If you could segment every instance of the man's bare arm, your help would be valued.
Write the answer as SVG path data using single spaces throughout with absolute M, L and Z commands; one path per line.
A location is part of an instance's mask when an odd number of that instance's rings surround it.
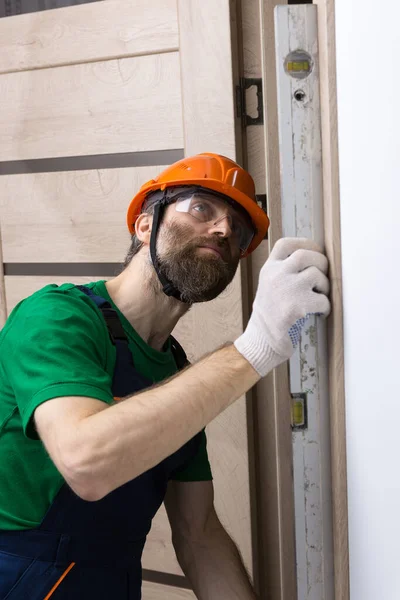
M 81 397 L 58 398 L 44 403 L 35 410 L 35 421 L 39 434 L 58 469 L 75 492 L 85 499 L 96 500 L 149 469 L 179 448 L 266 374 L 293 354 L 300 328 L 310 313 L 328 315 L 330 308 L 328 297 L 329 283 L 325 273 L 328 267 L 327 260 L 315 243 L 307 239 L 288 238 L 278 241 L 262 269 L 250 319 L 244 333 L 232 344 L 213 353 L 164 384 L 134 395 L 118 405 L 109 407 L 100 401 Z M 294 330 L 295 335 L 289 336 L 289 330 Z
M 238 550 L 219 520 L 214 507 L 214 494 L 212 481 L 191 482 L 169 481 L 165 504 L 172 531 L 172 540 L 180 566 L 189 580 L 197 598 L 201 600 L 256 600 L 256 596 Z
M 36 409 L 34 417 L 38 432 L 56 466 L 71 487 L 78 495 L 87 500 L 97 500 L 132 479 L 151 468 L 178 449 L 257 382 L 261 377 L 232 344 L 218 350 L 163 384 L 136 394 L 113 406 L 109 406 L 100 401 L 84 397 L 70 397 L 56 398 L 42 404 Z

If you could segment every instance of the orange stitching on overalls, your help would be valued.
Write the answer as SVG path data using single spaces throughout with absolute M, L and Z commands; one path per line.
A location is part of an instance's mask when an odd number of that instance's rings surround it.
M 72 562 L 69 566 L 61 576 L 44 599 L 45 600 L 49 600 L 55 591 L 59 586 L 66 576 L 76 564 L 75 562 Z

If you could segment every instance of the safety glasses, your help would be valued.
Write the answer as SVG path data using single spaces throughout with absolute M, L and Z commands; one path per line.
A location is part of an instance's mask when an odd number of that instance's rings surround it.
M 242 253 L 246 252 L 252 241 L 255 234 L 255 229 L 247 215 L 240 212 L 227 201 L 210 192 L 197 191 L 189 193 L 187 191 L 174 197 L 176 212 L 187 213 L 198 221 L 211 225 L 216 225 L 226 218 L 232 233 L 232 236 Z

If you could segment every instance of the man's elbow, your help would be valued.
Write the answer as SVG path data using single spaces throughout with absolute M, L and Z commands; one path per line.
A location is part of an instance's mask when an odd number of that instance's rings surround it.
M 54 463 L 70 488 L 82 499 L 91 502 L 100 500 L 128 481 L 139 476 L 143 471 L 130 464 L 128 469 L 122 472 L 118 469 L 119 465 L 116 461 L 106 444 L 92 441 L 81 435 L 58 441 L 53 457 L 55 455 Z
M 101 475 L 96 467 L 93 456 L 83 448 L 68 451 L 64 450 L 60 455 L 58 463 L 58 468 L 66 483 L 78 497 L 85 501 L 92 502 L 100 500 L 113 490 L 106 480 L 104 476 Z

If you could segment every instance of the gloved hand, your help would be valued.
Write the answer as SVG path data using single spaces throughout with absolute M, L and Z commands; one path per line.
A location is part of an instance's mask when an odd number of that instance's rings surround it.
M 278 365 L 291 357 L 298 342 L 301 330 L 309 316 L 313 314 L 327 316 L 330 311 L 330 303 L 327 297 L 329 290 L 329 281 L 326 275 L 328 268 L 328 262 L 320 247 L 313 241 L 303 238 L 283 238 L 276 243 L 268 259 L 260 271 L 259 281 L 251 316 L 245 331 L 234 343 L 237 349 L 262 377 Z

